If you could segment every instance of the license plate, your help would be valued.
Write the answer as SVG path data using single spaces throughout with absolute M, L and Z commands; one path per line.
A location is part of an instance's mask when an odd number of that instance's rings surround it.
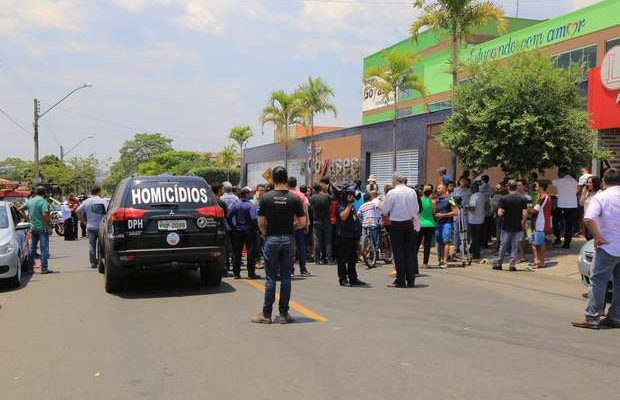
M 183 230 L 187 229 L 187 222 L 184 220 L 161 220 L 159 221 L 158 222 L 158 229 L 164 231 L 172 231 Z

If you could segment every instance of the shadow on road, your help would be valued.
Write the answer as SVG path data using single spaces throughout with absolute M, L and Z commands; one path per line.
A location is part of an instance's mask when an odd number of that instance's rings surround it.
M 218 287 L 207 287 L 202 285 L 198 274 L 189 272 L 185 273 L 173 272 L 161 272 L 155 273 L 136 274 L 128 277 L 124 290 L 116 294 L 119 297 L 127 299 L 155 298 L 176 297 L 222 294 L 235 292 L 236 289 L 224 281 Z
M 33 278 L 34 274 L 24 272 L 23 274 L 22 272 L 22 281 L 20 286 L 18 287 L 9 287 L 7 282 L 0 282 L 0 293 L 6 293 L 25 289 Z M 36 279 L 32 282 L 36 282 L 37 280 Z

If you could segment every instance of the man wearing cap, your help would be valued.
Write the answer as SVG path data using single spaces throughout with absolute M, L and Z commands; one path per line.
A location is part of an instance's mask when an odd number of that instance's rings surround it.
M 367 180 L 368 184 L 366 186 L 366 193 L 369 193 L 373 191 L 379 192 L 379 188 L 376 182 L 376 180 L 374 176 L 372 175 L 371 174 Z
M 256 207 L 251 203 L 250 199 L 252 190 L 248 187 L 245 187 L 240 190 L 240 200 L 232 204 L 228 211 L 228 218 L 231 223 L 231 238 L 233 254 L 233 273 L 235 279 L 240 279 L 240 272 L 243 247 L 245 246 L 247 253 L 247 265 L 248 279 L 256 279 L 260 278 L 255 272 L 255 255 L 254 248 L 256 243 L 257 221 L 257 214 Z

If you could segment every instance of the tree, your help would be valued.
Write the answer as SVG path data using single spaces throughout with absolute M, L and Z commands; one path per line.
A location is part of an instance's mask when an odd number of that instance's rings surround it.
M 474 79 L 458 86 L 455 91 L 453 113 L 446 123 L 438 138 L 441 143 L 456 154 L 467 168 L 478 169 L 500 166 L 507 173 L 513 176 L 526 176 L 529 172 L 557 166 L 575 166 L 588 164 L 593 156 L 594 135 L 588 124 L 589 116 L 582 108 L 583 100 L 578 90 L 581 72 L 574 68 L 566 70 L 554 68 L 549 58 L 536 51 L 525 53 L 520 53 L 502 62 L 494 61 L 473 68 Z
M 314 133 L 314 119 L 315 115 L 320 114 L 332 113 L 336 118 L 337 114 L 336 106 L 330 101 L 334 96 L 334 90 L 324 82 L 320 77 L 314 78 L 310 76 L 307 81 L 299 86 L 297 90 L 297 96 L 299 99 L 302 110 L 302 114 L 306 130 L 310 127 L 311 143 L 311 158 L 315 158 Z M 311 183 L 307 177 L 307 184 Z M 310 173 L 305 175 L 310 178 Z
M 289 130 L 291 125 L 303 123 L 302 110 L 299 98 L 295 93 L 291 94 L 279 90 L 271 93 L 268 105 L 262 111 L 260 119 L 263 127 L 268 123 L 274 125 L 275 129 L 275 136 L 278 143 L 283 147 L 284 153 L 284 166 L 288 169 L 288 147 L 291 140 Z
M 248 141 L 253 135 L 250 126 L 236 126 L 232 128 L 229 134 L 229 138 L 233 140 L 237 144 L 239 148 L 240 158 L 240 164 L 243 165 L 244 147 Z M 240 175 L 240 181 L 242 185 L 245 184 L 245 179 L 242 167 Z
M 73 157 L 68 162 L 68 166 L 71 171 L 72 179 L 68 186 L 74 189 L 78 193 L 87 193 L 96 183 L 96 178 L 98 174 L 100 163 L 93 154 L 87 157 Z
M 33 181 L 33 167 L 32 162 L 13 157 L 9 157 L 4 160 L 0 161 L 0 177 L 12 181 Z
M 454 103 L 454 92 L 458 82 L 459 53 L 463 41 L 475 30 L 485 26 L 490 22 L 496 22 L 498 33 L 504 32 L 507 24 L 502 7 L 490 1 L 466 0 L 433 0 L 429 2 L 422 0 L 414 0 L 414 6 L 423 10 L 423 15 L 410 25 L 410 33 L 416 41 L 424 28 L 429 27 L 435 30 L 440 34 L 447 32 L 450 36 L 452 57 L 451 64 L 453 103 Z M 454 178 L 456 174 L 456 159 L 453 154 L 451 170 Z
M 126 140 L 120 151 L 120 159 L 113 163 L 110 169 L 111 175 L 106 183 L 106 187 L 114 186 L 123 179 L 138 171 L 138 165 L 151 161 L 154 155 L 160 154 L 174 149 L 170 146 L 173 140 L 159 133 L 136 133 L 132 140 Z
M 232 169 L 232 168 L 238 160 L 238 154 L 234 144 L 229 144 L 219 153 L 217 158 L 218 160 L 218 164 L 228 170 Z M 230 174 L 228 174 L 228 180 L 230 180 Z
M 396 171 L 397 164 L 396 149 L 396 130 L 398 114 L 399 93 L 405 91 L 417 91 L 425 98 L 427 93 L 422 78 L 414 73 L 413 68 L 420 58 L 417 54 L 407 54 L 395 51 L 391 51 L 383 53 L 386 63 L 380 67 L 374 67 L 366 70 L 364 77 L 365 81 L 382 96 L 386 104 L 393 100 L 393 110 L 394 114 L 393 119 L 392 133 L 393 155 L 393 171 Z
M 211 155 L 208 153 L 202 153 L 191 151 L 171 150 L 160 154 L 153 155 L 151 161 L 141 163 L 138 167 L 138 171 L 141 175 L 145 175 L 149 176 L 161 174 L 184 175 L 194 168 L 203 166 L 207 166 L 211 164 Z

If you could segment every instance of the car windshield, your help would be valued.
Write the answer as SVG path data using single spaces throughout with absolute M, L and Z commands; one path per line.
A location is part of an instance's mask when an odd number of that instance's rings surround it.
M 4 229 L 8 228 L 9 224 L 8 214 L 6 206 L 0 206 L 0 229 Z

